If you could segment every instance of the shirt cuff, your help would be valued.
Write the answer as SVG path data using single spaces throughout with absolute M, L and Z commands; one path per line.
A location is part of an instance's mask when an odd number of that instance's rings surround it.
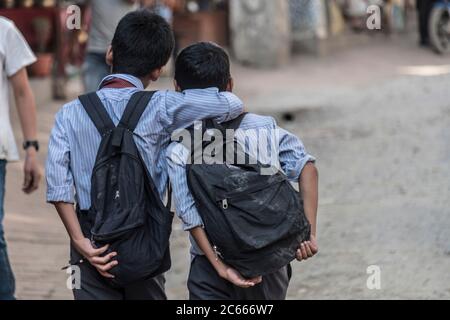
M 180 218 L 182 222 L 184 232 L 185 231 L 189 231 L 193 229 L 198 227 L 202 227 L 203 229 L 204 225 L 203 222 L 200 216 L 196 210 L 193 210 L 188 213 L 183 214 Z
M 297 163 L 296 167 L 293 168 L 287 172 L 286 171 L 286 175 L 290 181 L 294 181 L 294 182 L 298 181 L 303 170 L 306 165 L 307 164 L 311 162 L 311 163 L 315 163 L 316 159 L 312 156 L 311 155 L 307 155 L 307 156 Z
M 50 203 L 61 202 L 74 204 L 75 203 L 73 187 L 71 186 L 64 186 L 60 187 L 48 187 L 47 192 L 47 202 Z

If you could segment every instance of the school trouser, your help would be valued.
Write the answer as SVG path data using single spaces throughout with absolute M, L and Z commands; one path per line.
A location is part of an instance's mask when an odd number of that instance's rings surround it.
M 236 286 L 219 276 L 214 268 L 210 263 L 205 256 L 196 256 L 191 263 L 191 267 L 188 279 L 188 287 L 190 300 L 282 300 L 286 299 L 287 292 L 292 272 L 290 265 L 283 268 L 272 274 L 263 277 L 263 281 L 254 287 L 245 289 Z
M 153 278 L 144 279 L 126 287 L 119 287 L 110 282 L 110 280 L 105 278 L 86 260 L 78 265 L 80 273 L 80 285 L 78 289 L 74 284 L 73 293 L 75 300 L 166 300 L 165 287 L 165 279 L 164 275 L 160 275 Z M 91 227 L 91 222 L 87 220 L 85 214 L 81 211 L 77 209 L 77 213 L 81 228 L 86 237 Z M 73 265 L 82 260 L 82 257 L 71 244 L 70 253 L 70 260 Z M 73 276 L 74 280 L 77 277 Z
M 165 292 L 165 278 L 163 274 L 156 277 L 140 281 L 126 287 L 116 287 L 111 284 L 109 280 L 100 275 L 96 269 L 86 261 L 79 265 L 80 271 L 80 276 L 81 284 L 80 288 L 73 288 L 74 300 L 166 300 L 167 298 Z

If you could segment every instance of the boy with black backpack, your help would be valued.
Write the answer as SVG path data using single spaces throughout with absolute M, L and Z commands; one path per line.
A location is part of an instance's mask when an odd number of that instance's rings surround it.
M 170 268 L 169 237 L 171 229 L 172 215 L 169 211 L 170 205 L 162 204 L 168 184 L 167 165 L 165 157 L 171 134 L 177 128 L 190 126 L 196 119 L 214 118 L 220 121 L 228 121 L 240 115 L 243 108 L 242 103 L 236 96 L 210 88 L 202 90 L 188 90 L 182 93 L 168 91 L 145 92 L 144 88 L 159 78 L 162 68 L 170 58 L 174 45 L 172 30 L 164 19 L 147 11 L 137 11 L 128 14 L 120 21 L 106 58 L 112 69 L 112 74 L 103 80 L 97 92 L 84 95 L 64 106 L 58 113 L 50 138 L 46 172 L 48 188 L 47 201 L 54 204 L 66 228 L 71 240 L 71 257 L 70 264 L 76 280 L 80 276 L 81 284 L 78 288 L 75 280 L 73 291 L 75 299 L 166 299 L 163 273 Z
M 318 252 L 316 237 L 316 221 L 318 197 L 318 176 L 314 158 L 307 153 L 301 141 L 295 136 L 277 126 L 273 118 L 251 114 L 243 114 L 234 120 L 227 122 L 208 119 L 173 134 L 174 141 L 166 151 L 177 214 L 181 219 L 185 230 L 190 230 L 192 258 L 188 284 L 191 300 L 234 300 L 238 299 L 261 300 L 280 300 L 285 299 L 291 275 L 290 262 L 296 258 L 300 261 L 308 259 Z M 233 83 L 230 73 L 229 58 L 223 49 L 212 43 L 197 43 L 183 50 L 176 59 L 175 84 L 178 91 L 196 88 L 218 87 L 221 92 L 232 91 Z M 300 194 L 294 190 L 289 181 L 299 182 Z

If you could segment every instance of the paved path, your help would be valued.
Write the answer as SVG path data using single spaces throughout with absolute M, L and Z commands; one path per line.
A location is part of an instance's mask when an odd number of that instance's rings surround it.
M 320 253 L 314 260 L 294 265 L 294 276 L 288 297 L 297 299 L 334 298 L 450 298 L 450 214 L 449 210 L 450 152 L 450 76 L 447 71 L 450 65 L 450 57 L 439 57 L 426 50 L 416 48 L 414 39 L 384 39 L 379 37 L 362 41 L 358 48 L 345 48 L 321 58 L 299 56 L 288 67 L 272 71 L 252 70 L 237 66 L 233 68 L 237 92 L 246 102 L 249 110 L 268 113 L 279 118 L 281 124 L 299 135 L 312 153 L 318 157 L 320 173 L 320 212 L 319 235 Z M 44 202 L 44 186 L 30 198 L 20 194 L 21 162 L 8 165 L 6 205 L 6 229 L 10 255 L 17 279 L 17 297 L 24 299 L 71 299 L 71 292 L 65 288 L 66 274 L 59 269 L 67 262 L 68 239 L 55 211 Z M 170 298 L 187 298 L 185 284 L 189 263 L 187 237 L 176 224 L 172 242 L 174 266 L 168 275 L 167 290 Z M 39 104 L 39 137 L 44 147 L 39 159 L 44 162 L 48 137 L 59 104 L 49 101 L 48 81 L 34 80 L 33 84 Z M 366 288 L 366 270 L 369 265 L 378 265 L 381 269 L 382 290 L 372 292 Z M 282 115 L 289 110 L 295 121 L 284 122 Z M 170 87 L 170 80 L 162 80 L 157 87 Z M 76 96 L 79 87 L 73 82 L 71 95 Z M 406 73 L 425 74 L 430 76 L 411 76 Z M 17 129 L 17 116 L 12 114 Z

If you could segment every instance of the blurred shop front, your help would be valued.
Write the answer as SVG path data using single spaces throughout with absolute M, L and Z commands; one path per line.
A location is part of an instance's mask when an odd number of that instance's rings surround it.
M 298 53 L 321 54 L 321 45 L 336 37 L 342 37 L 353 33 L 378 32 L 387 35 L 407 31 L 415 8 L 415 0 L 227 0 L 188 0 L 176 2 L 180 5 L 175 11 L 173 23 L 178 42 L 178 48 L 182 48 L 191 43 L 198 41 L 214 41 L 221 45 L 228 47 L 236 60 L 241 63 L 263 68 L 274 67 L 287 64 L 291 55 Z M 381 30 L 368 30 L 367 25 L 367 19 L 373 13 L 369 8 L 374 5 L 378 7 L 380 14 Z
M 69 62 L 73 62 L 74 52 L 80 53 L 78 49 L 79 45 L 85 42 L 80 39 L 73 37 L 74 34 L 78 35 L 81 30 L 70 30 L 66 28 L 66 22 L 68 18 L 67 8 L 73 3 L 67 1 L 51 0 L 0 0 L 0 15 L 12 20 L 22 33 L 37 57 L 37 61 L 27 69 L 31 77 L 45 77 L 52 76 L 52 88 L 54 98 L 59 99 L 65 99 L 66 68 Z M 82 57 L 78 57 L 77 65 L 80 66 L 82 62 Z M 78 42 L 77 50 L 71 43 L 75 41 Z
M 166 18 L 172 23 L 177 43 L 177 51 L 197 41 L 212 41 L 227 48 L 237 62 L 261 68 L 270 68 L 286 65 L 293 53 L 306 53 L 320 54 L 319 46 L 333 38 L 352 33 L 367 32 L 366 21 L 369 14 L 367 10 L 370 5 L 378 5 L 381 9 L 384 33 L 403 32 L 406 28 L 410 13 L 414 8 L 414 0 L 169 0 L 140 0 L 142 6 L 152 9 L 163 6 L 169 13 Z M 82 64 L 85 45 L 88 40 L 89 15 L 82 17 L 82 30 L 70 30 L 65 26 L 68 16 L 67 7 L 77 1 L 47 0 L 0 0 L 0 15 L 12 19 L 21 31 L 38 57 L 38 62 L 29 68 L 32 76 L 53 76 L 53 92 L 55 98 L 64 98 L 65 94 L 64 85 L 69 69 L 79 68 Z
M 212 1 L 208 0 L 200 0 L 196 1 L 177 1 L 180 3 L 174 8 L 173 27 L 177 42 L 177 47 L 181 49 L 193 43 L 200 41 L 212 41 L 222 46 L 229 47 L 229 1 L 225 0 Z

